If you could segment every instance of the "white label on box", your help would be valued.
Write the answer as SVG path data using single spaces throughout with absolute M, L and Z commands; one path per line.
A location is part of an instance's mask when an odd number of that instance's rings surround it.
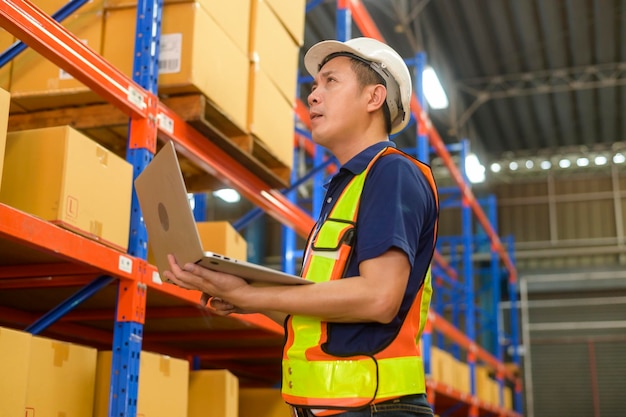
M 159 57 L 158 62 L 159 74 L 176 73 L 181 72 L 182 41 L 182 33 L 173 33 L 171 34 L 164 34 L 161 36 L 160 43 Z
M 118 269 L 120 270 L 127 273 L 132 273 L 132 267 L 133 262 L 131 258 L 122 255 L 121 254 L 119 258 Z
M 161 129 L 170 134 L 173 134 L 174 130 L 174 123 L 173 119 L 162 113 L 159 113 L 157 117 L 158 123 L 158 125 Z
M 160 277 L 160 274 L 156 271 L 154 271 L 152 275 L 152 280 L 153 282 L 158 284 L 162 284 L 163 282 Z
M 66 71 L 62 69 L 60 69 L 59 72 L 59 79 L 62 80 L 67 80 L 74 79 L 74 78 L 71 74 Z M 86 45 L 87 45 L 88 42 L 87 39 L 82 39 L 81 42 Z

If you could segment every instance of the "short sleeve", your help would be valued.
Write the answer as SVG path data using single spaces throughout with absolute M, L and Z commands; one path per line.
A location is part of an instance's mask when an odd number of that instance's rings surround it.
M 356 264 L 379 256 L 395 246 L 406 253 L 413 268 L 422 227 L 426 220 L 430 218 L 434 208 L 432 190 L 426 179 L 417 166 L 404 156 L 393 154 L 381 158 L 375 163 L 367 177 L 362 194 L 357 223 L 356 243 L 355 248 Z

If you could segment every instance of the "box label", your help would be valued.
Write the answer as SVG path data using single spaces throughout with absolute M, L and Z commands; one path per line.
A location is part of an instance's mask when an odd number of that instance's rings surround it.
M 170 34 L 164 34 L 161 36 L 159 56 L 158 62 L 159 74 L 176 73 L 181 72 L 182 41 L 182 33 L 174 33 Z

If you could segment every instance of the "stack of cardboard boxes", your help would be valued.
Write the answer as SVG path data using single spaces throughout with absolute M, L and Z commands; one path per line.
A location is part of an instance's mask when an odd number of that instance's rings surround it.
M 449 353 L 436 347 L 431 347 L 430 355 L 431 361 L 431 377 L 436 381 L 444 384 L 457 390 L 462 393 L 470 394 L 470 373 L 468 364 L 458 360 Z M 499 391 L 499 386 L 497 382 L 489 376 L 489 369 L 481 365 L 476 365 L 475 371 L 476 385 L 476 396 L 481 400 L 489 404 L 500 406 Z M 504 386 L 504 407 L 510 409 L 512 408 L 511 388 Z
M 303 42 L 305 7 L 305 0 L 235 0 L 227 2 L 215 0 L 164 0 L 161 28 L 158 89 L 161 96 L 201 93 L 216 111 L 212 113 L 216 126 L 226 126 L 239 135 L 250 135 L 268 148 L 271 156 L 290 169 L 293 163 L 294 108 L 296 93 L 299 49 Z M 0 70 L 0 87 L 10 88 L 13 100 L 13 111 L 31 111 L 102 102 L 101 97 L 33 50 L 28 50 L 18 56 L 10 66 Z M 133 70 L 137 0 L 91 0 L 61 24 L 122 72 L 131 78 Z M 36 0 L 35 4 L 50 15 L 65 4 L 66 0 Z M 10 34 L 0 32 L 0 49 L 14 40 Z
M 24 416 L 109 417 L 110 387 L 112 367 L 112 352 L 37 336 L 21 331 L 0 327 L 0 387 L 0 416 Z M 240 389 L 237 377 L 227 370 L 209 370 L 189 371 L 189 361 L 145 351 L 141 351 L 136 408 L 138 417 L 290 417 L 290 412 L 277 389 L 261 388 Z

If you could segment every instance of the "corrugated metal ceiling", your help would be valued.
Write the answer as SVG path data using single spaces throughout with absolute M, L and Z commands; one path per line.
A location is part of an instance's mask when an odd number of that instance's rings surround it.
M 540 154 L 552 156 L 571 151 L 583 153 L 596 151 L 621 149 L 626 138 L 626 34 L 626 0 L 362 0 L 388 43 L 409 59 L 422 50 L 427 52 L 429 63 L 436 69 L 453 104 L 447 110 L 431 111 L 431 117 L 444 140 L 451 143 L 467 137 L 484 163 L 505 158 L 510 159 Z M 337 1 L 325 1 L 308 12 L 303 52 L 318 40 L 336 38 L 335 15 Z M 404 146 L 412 146 L 414 135 L 405 133 L 398 141 Z M 360 36 L 359 30 L 353 24 L 352 37 Z

